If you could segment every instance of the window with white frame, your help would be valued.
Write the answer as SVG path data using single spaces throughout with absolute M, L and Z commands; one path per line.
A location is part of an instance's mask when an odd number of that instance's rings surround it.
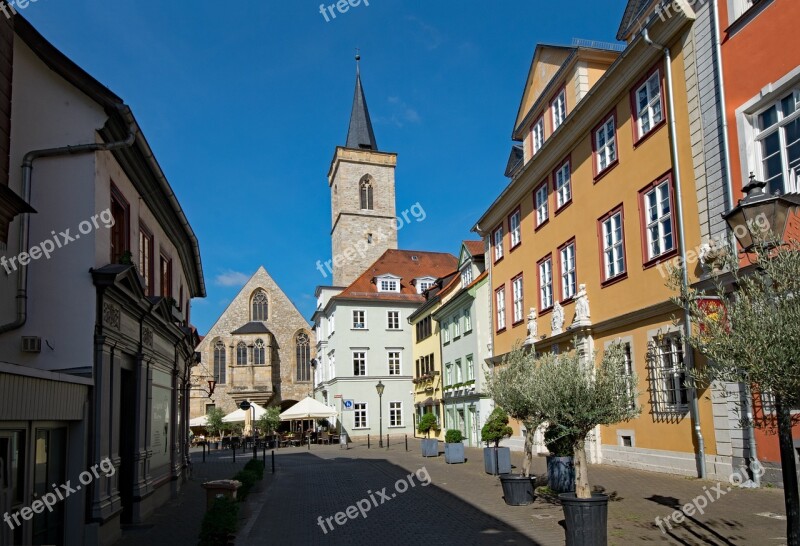
M 450 328 L 449 321 L 446 320 L 441 323 L 441 331 L 442 339 L 445 344 L 450 342 Z
M 400 330 L 400 312 L 395 310 L 387 311 L 387 328 L 390 330 Z
M 520 322 L 524 319 L 524 315 L 523 276 L 515 278 L 512 282 L 513 317 L 513 323 L 515 324 Z
M 535 191 L 535 199 L 536 213 L 537 227 L 546 222 L 549 218 L 548 183 L 544 183 Z
M 474 360 L 472 355 L 466 356 L 466 367 L 467 381 L 471 381 L 475 379 Z
M 631 408 L 637 408 L 637 399 L 636 385 L 632 382 L 635 372 L 635 365 L 633 359 L 631 344 L 625 342 L 622 346 L 624 359 L 624 372 L 627 382 L 627 394 L 629 406 Z
M 384 278 L 379 279 L 379 292 L 400 292 L 400 285 L 398 279 Z
M 505 289 L 506 288 L 502 287 L 496 291 L 496 309 L 497 331 L 502 330 L 506 327 L 505 300 Z
M 547 258 L 547 259 L 539 263 L 538 269 L 539 277 L 540 302 L 541 310 L 548 309 L 553 306 L 553 287 L 552 264 L 552 258 Z
M 519 245 L 521 242 L 521 212 L 518 210 L 509 217 L 510 239 L 510 244 L 512 249 Z
M 680 336 L 675 334 L 671 334 L 654 339 L 649 345 L 648 356 L 649 378 L 651 382 L 651 403 L 656 411 L 665 413 L 684 412 L 688 409 L 688 392 L 686 371 L 684 365 L 684 351 Z
M 595 133 L 595 142 L 597 162 L 596 169 L 598 173 L 602 172 L 617 160 L 616 136 L 615 129 L 615 118 L 612 114 Z
M 401 375 L 401 351 L 389 351 L 387 356 L 388 362 L 388 374 L 392 376 L 397 376 Z
M 457 315 L 452 318 L 452 322 L 454 330 L 453 335 L 454 339 L 455 339 L 459 338 L 461 334 L 461 330 L 460 317 Z
M 448 386 L 454 384 L 453 379 L 453 368 L 452 363 L 447 363 L 446 365 L 446 369 L 445 384 Z
M 421 294 L 433 287 L 435 283 L 435 279 L 418 279 L 416 284 L 418 293 Z
M 461 276 L 462 286 L 465 287 L 469 285 L 473 282 L 473 273 L 471 265 L 469 265 L 462 271 Z
M 504 254 L 503 243 L 503 227 L 501 226 L 494 231 L 493 235 L 494 249 L 495 261 L 498 261 L 503 258 Z
M 800 193 L 800 89 L 795 89 L 772 104 L 755 116 L 755 131 L 756 149 L 761 177 L 768 185 L 769 193 Z
M 403 415 L 402 402 L 394 401 L 396 402 L 389 402 L 389 427 L 403 427 Z
M 542 147 L 544 143 L 544 117 L 540 117 L 538 121 L 532 126 L 531 130 L 532 150 L 533 154 L 536 154 Z
M 329 325 L 329 335 L 333 334 L 335 331 L 335 323 L 336 325 L 335 318 L 335 311 L 331 313 L 328 323 Z
M 363 310 L 352 310 L 352 329 L 366 329 L 366 319 L 365 321 L 366 312 Z
M 368 421 L 367 420 L 367 403 L 355 403 L 353 412 L 354 418 L 354 429 L 366 429 Z
M 570 201 L 572 197 L 571 188 L 571 181 L 570 162 L 568 161 L 557 170 L 555 177 L 555 188 L 557 209 L 563 206 Z
M 367 376 L 367 365 L 366 352 L 362 351 L 355 351 L 352 353 L 353 367 L 353 372 L 354 376 Z
M 660 71 L 656 70 L 635 92 L 635 97 L 638 137 L 640 138 L 646 135 L 664 119 L 663 114 L 661 91 L 661 78 Z
M 463 374 L 462 363 L 461 359 L 456 359 L 454 363 L 455 380 L 456 384 L 463 383 Z
M 566 118 L 567 113 L 566 110 L 566 91 L 562 90 L 551 105 L 553 128 L 553 132 L 562 125 Z
M 560 263 L 562 300 L 567 300 L 575 296 L 577 290 L 576 267 L 575 244 L 571 243 L 560 249 Z
M 665 180 L 644 194 L 645 226 L 647 245 L 647 256 L 648 260 L 656 258 L 675 249 L 670 191 L 670 180 Z
M 466 309 L 463 311 L 464 325 L 464 332 L 467 333 L 471 331 L 472 329 L 471 314 L 470 309 Z
M 606 281 L 614 278 L 626 272 L 625 266 L 624 237 L 622 218 L 622 212 L 620 211 L 610 215 L 608 218 L 602 221 L 603 253 L 604 281 Z
M 746 13 L 754 5 L 760 1 L 758 0 L 728 0 L 729 12 L 729 22 L 732 23 Z

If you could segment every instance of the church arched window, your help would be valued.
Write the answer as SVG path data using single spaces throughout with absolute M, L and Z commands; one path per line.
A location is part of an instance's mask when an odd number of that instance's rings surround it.
M 308 335 L 301 332 L 296 337 L 296 351 L 297 381 L 302 382 L 307 382 L 311 381 L 310 345 Z
M 262 339 L 257 339 L 254 346 L 254 352 L 253 359 L 255 365 L 262 365 L 266 364 L 266 345 Z
M 254 296 L 252 300 L 252 321 L 268 321 L 268 299 L 266 294 L 263 290 L 259 290 Z
M 214 344 L 214 377 L 218 385 L 219 384 L 226 384 L 226 348 L 224 343 L 220 339 Z
M 360 187 L 360 208 L 363 210 L 373 210 L 373 192 L 374 190 L 372 182 L 369 177 L 365 177 L 361 182 Z
M 242 341 L 237 344 L 237 365 L 247 365 L 247 347 L 245 342 Z

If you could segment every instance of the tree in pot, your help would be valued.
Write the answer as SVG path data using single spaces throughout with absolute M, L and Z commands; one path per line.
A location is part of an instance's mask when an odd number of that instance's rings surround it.
M 545 444 L 549 452 L 547 457 L 548 481 L 548 486 L 551 491 L 558 493 L 575 492 L 575 473 L 573 455 L 573 440 L 560 425 L 552 424 L 547 429 L 545 433 Z
M 484 450 L 484 460 L 486 473 L 495 475 L 510 474 L 511 470 L 510 453 L 510 449 L 506 447 L 500 448 L 499 444 L 502 439 L 510 437 L 514 432 L 508 425 L 509 418 L 507 414 L 501 407 L 497 407 L 492 412 L 481 430 L 481 441 L 486 442 L 487 447 Z M 493 447 L 488 446 L 493 443 Z
M 266 411 L 256 422 L 256 427 L 266 436 L 273 435 L 277 429 L 281 422 L 280 417 L 280 408 L 276 407 L 270 407 L 266 409 Z
M 425 434 L 426 436 L 421 442 L 422 453 L 423 457 L 438 457 L 438 439 L 430 439 L 430 432 L 436 429 L 438 424 L 436 416 L 432 413 L 423 414 L 418 423 L 417 429 L 420 434 Z
M 452 429 L 446 431 L 445 438 L 445 459 L 446 463 L 451 464 L 464 463 L 465 461 L 464 446 L 462 442 L 463 438 L 462 432 L 456 429 Z
M 539 399 L 541 407 L 549 422 L 560 427 L 562 437 L 569 438 L 572 445 L 575 469 L 576 488 L 575 493 L 563 493 L 559 495 L 565 515 L 567 546 L 607 545 L 607 521 L 608 495 L 593 493 L 589 483 L 585 444 L 587 436 L 599 425 L 612 425 L 627 421 L 639 415 L 640 410 L 632 403 L 637 383 L 636 375 L 626 373 L 624 350 L 620 344 L 613 344 L 604 354 L 597 368 L 574 352 L 537 360 L 533 371 L 532 394 Z
M 213 437 L 217 439 L 212 444 L 216 450 L 219 446 L 219 437 L 222 431 L 225 429 L 226 423 L 222 422 L 226 412 L 219 408 L 211 408 L 207 414 L 207 428 L 210 437 Z

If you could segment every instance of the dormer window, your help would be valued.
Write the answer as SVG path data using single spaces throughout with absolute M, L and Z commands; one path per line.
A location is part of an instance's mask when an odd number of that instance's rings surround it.
M 470 285 L 473 281 L 473 273 L 471 265 L 469 265 L 461 272 L 461 276 L 462 286 L 466 287 L 466 286 Z
M 379 292 L 391 292 L 400 293 L 400 278 L 390 275 L 379 277 L 376 280 L 377 287 Z
M 415 283 L 417 290 L 417 294 L 422 294 L 429 289 L 435 285 L 436 279 L 432 277 L 421 278 L 415 279 Z

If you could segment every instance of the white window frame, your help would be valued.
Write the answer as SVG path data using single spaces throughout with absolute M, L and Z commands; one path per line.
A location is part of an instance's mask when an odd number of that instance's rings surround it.
M 655 356 L 659 361 L 655 369 L 658 386 L 654 394 L 658 397 L 654 405 L 656 409 L 665 412 L 683 413 L 688 411 L 689 401 L 689 390 L 687 374 L 685 366 L 685 354 L 683 345 L 679 334 L 665 335 L 660 344 L 658 339 L 653 339 Z M 669 353 L 664 353 L 664 343 L 669 343 Z M 686 402 L 680 402 L 681 391 L 683 391 Z M 676 361 L 679 354 L 681 362 Z M 668 365 L 666 361 L 668 357 L 670 360 Z M 668 398 L 673 398 L 672 403 Z
M 353 416 L 353 430 L 364 430 L 369 428 L 368 411 L 368 404 L 365 402 L 354 403 Z M 359 427 L 359 421 L 361 421 L 361 425 Z
M 494 249 L 494 254 L 495 262 L 499 261 L 504 257 L 503 238 L 503 226 L 501 225 L 496 229 L 492 232 L 492 236 Z
M 517 210 L 509 217 L 510 239 L 510 248 L 513 249 L 521 244 L 521 211 Z
M 571 178 L 571 168 L 570 161 L 566 161 L 556 172 L 554 178 L 556 198 L 556 210 L 561 208 L 571 201 L 572 197 Z
M 467 355 L 465 359 L 466 363 L 467 381 L 471 381 L 475 380 L 475 376 L 474 361 L 473 355 Z
M 650 75 L 645 82 L 634 91 L 634 97 L 636 112 L 636 116 L 637 138 L 641 139 L 655 129 L 664 119 L 664 111 L 662 99 L 663 91 L 661 79 L 661 70 L 658 69 Z M 645 91 L 646 104 L 642 105 L 640 99 L 640 92 Z M 652 85 L 657 85 L 658 89 L 658 93 L 653 93 Z M 645 130 L 645 121 L 647 127 Z
M 551 104 L 551 108 L 553 127 L 553 133 L 563 124 L 567 117 L 566 102 L 566 89 L 562 89 Z
M 553 282 L 552 261 L 552 257 L 549 257 L 538 264 L 539 297 L 540 311 L 546 310 L 550 308 L 554 305 Z
M 674 213 L 671 198 L 670 178 L 657 183 L 654 187 L 643 194 L 644 206 L 644 225 L 647 248 L 647 254 L 648 262 L 675 250 L 676 245 Z M 666 202 L 668 209 L 665 213 L 663 193 L 666 189 Z M 652 194 L 657 198 L 653 207 L 650 202 Z M 667 241 L 668 235 L 671 240 L 671 246 L 667 247 Z M 665 230 L 668 223 L 670 227 L 669 235 Z M 652 208 L 656 210 L 651 212 Z
M 621 210 L 611 214 L 607 219 L 602 222 L 603 254 L 603 261 L 604 281 L 610 280 L 626 273 L 626 261 L 624 245 L 624 234 L 623 215 Z M 615 225 L 619 227 L 616 230 Z
M 515 278 L 512 282 L 513 319 L 513 324 L 516 324 L 520 322 L 524 319 L 524 297 L 523 276 Z
M 389 292 L 396 293 L 400 292 L 400 280 L 396 278 L 386 277 L 382 277 L 377 279 L 378 289 L 379 292 Z
M 609 168 L 618 158 L 618 154 L 616 142 L 616 120 L 614 115 L 610 115 L 597 131 L 596 130 L 594 135 L 597 161 L 596 164 L 596 170 L 598 174 Z
M 367 356 L 367 350 L 355 350 L 351 352 L 352 356 L 352 362 L 353 366 L 352 368 L 354 377 L 364 377 L 368 375 Z M 361 364 L 359 368 L 359 371 L 363 370 L 363 373 L 356 373 L 356 366 L 357 360 L 361 361 Z
M 333 334 L 335 331 L 335 312 L 336 311 L 332 312 L 329 319 L 328 318 L 329 330 L 329 336 Z
M 454 379 L 456 384 L 463 383 L 464 381 L 463 377 L 464 377 L 462 365 L 462 360 L 457 358 L 454 362 L 454 367 L 455 375 Z
M 800 117 L 800 87 L 796 87 L 778 94 L 778 99 L 772 101 L 752 116 L 750 122 L 753 134 L 755 159 L 756 167 L 753 171 L 758 173 L 758 179 L 768 183 L 768 192 L 773 194 L 777 188 L 783 193 L 800 193 L 800 161 L 796 160 L 792 166 L 788 160 L 788 148 L 800 146 L 800 139 L 788 144 L 786 135 L 788 126 L 797 122 Z M 780 176 L 783 180 L 780 189 L 769 183 L 779 175 L 769 177 L 765 166 L 764 147 L 767 140 L 777 135 L 780 158 Z M 767 128 L 761 129 L 760 117 L 772 108 L 776 110 L 776 121 Z M 784 111 L 781 104 L 787 98 L 794 101 L 794 111 L 787 116 Z M 773 153 L 770 157 L 774 157 L 777 153 Z
M 453 336 L 453 340 L 458 339 L 461 335 L 461 330 L 460 317 L 456 314 L 452 319 L 453 329 L 454 327 Z
M 393 376 L 398 376 L 402 375 L 402 350 L 393 349 L 387 351 L 388 375 Z M 396 370 L 393 374 L 393 367 L 396 366 Z
M 388 410 L 389 420 L 388 424 L 389 428 L 400 428 L 404 427 L 403 408 L 403 401 L 390 401 L 388 404 Z
M 366 310 L 362 309 L 353 309 L 352 312 L 352 329 L 357 330 L 367 330 L 367 314 Z M 361 321 L 358 321 L 356 314 L 361 312 Z
M 465 287 L 469 286 L 473 281 L 473 276 L 472 267 L 473 266 L 469 265 L 462 270 L 461 277 L 462 286 Z
M 562 301 L 572 299 L 577 292 L 576 261 L 576 255 L 575 242 L 571 242 L 561 249 L 560 248 L 559 255 Z
M 466 309 L 463 311 L 464 323 L 464 333 L 466 334 L 472 331 L 472 326 L 471 313 L 470 309 Z
M 750 10 L 759 0 L 728 0 L 729 25 L 737 20 Z
M 543 146 L 545 140 L 544 133 L 544 116 L 540 116 L 538 120 L 531 128 L 532 152 L 535 155 Z
M 443 343 L 445 343 L 446 344 L 450 342 L 450 335 L 449 322 L 450 321 L 446 320 L 441 323 L 441 331 Z
M 427 277 L 420 278 L 416 279 L 415 278 L 415 282 L 418 294 L 422 294 L 429 289 L 435 284 L 436 280 L 435 278 Z
M 401 314 L 399 310 L 387 310 L 387 330 L 397 331 L 402 330 L 401 325 Z M 394 313 L 396 320 L 396 325 L 394 328 L 392 325 L 392 317 Z
M 536 190 L 535 195 L 536 215 L 537 227 L 545 223 L 549 218 L 549 185 L 546 181 Z
M 445 366 L 445 386 L 449 386 L 454 384 L 453 379 L 453 368 L 452 363 L 447 363 Z
M 496 326 L 498 331 L 502 330 L 506 328 L 506 312 L 505 291 L 505 287 L 501 287 L 495 292 L 496 314 L 496 318 L 497 322 Z

